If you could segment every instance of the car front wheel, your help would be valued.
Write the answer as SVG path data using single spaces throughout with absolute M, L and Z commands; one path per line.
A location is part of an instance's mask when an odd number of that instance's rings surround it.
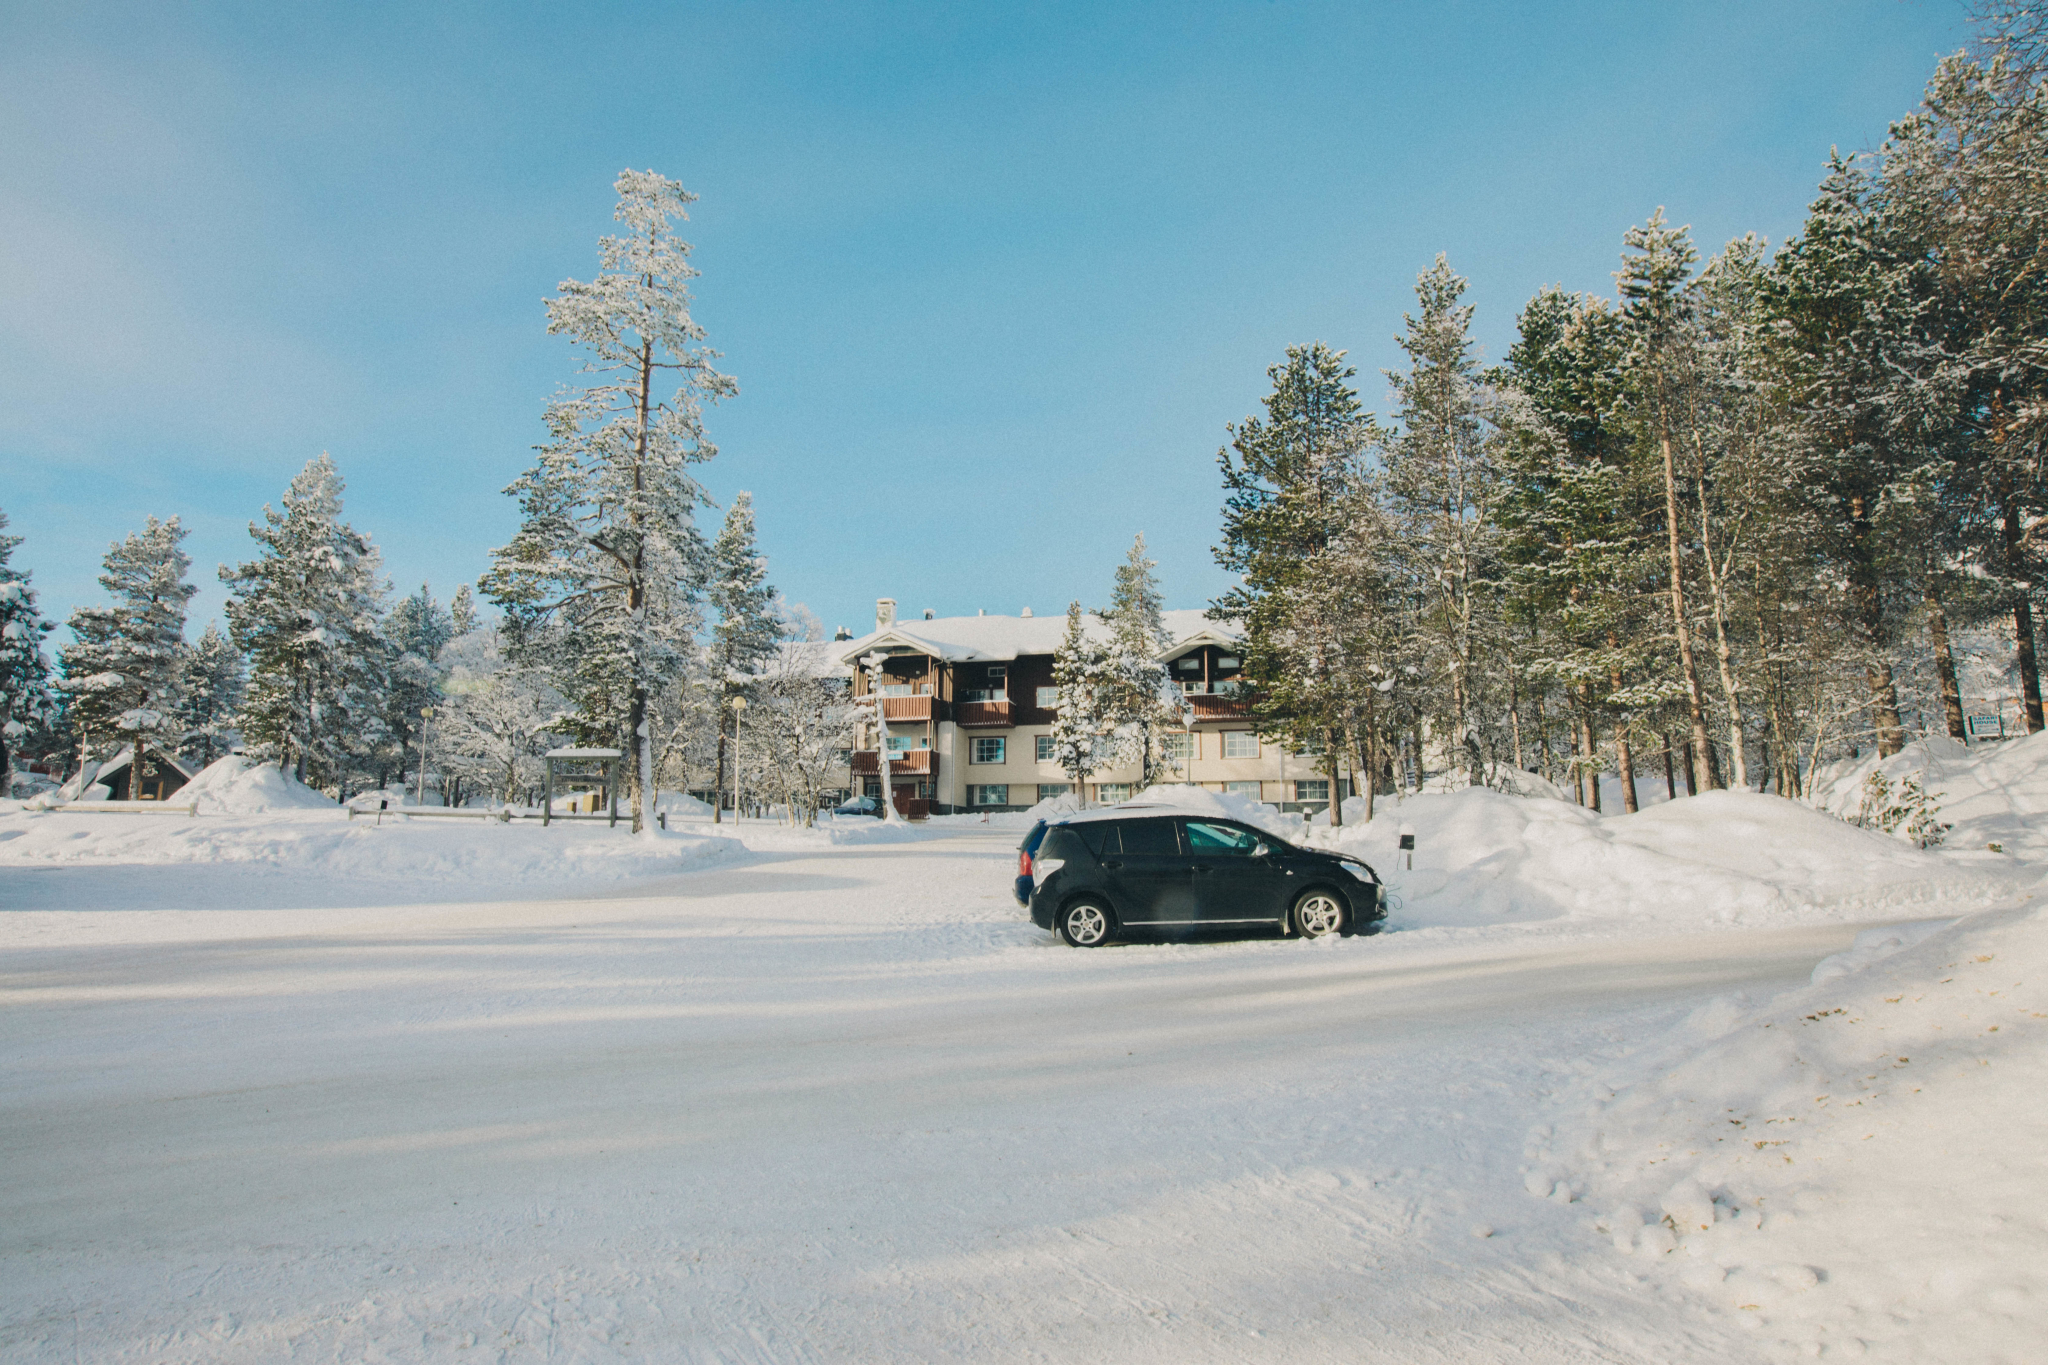
M 1343 903 L 1334 893 L 1317 888 L 1304 893 L 1295 903 L 1293 917 L 1295 928 L 1304 938 L 1321 938 L 1337 933 L 1342 929 L 1346 912 Z
M 1084 900 L 1073 903 L 1062 910 L 1058 922 L 1059 935 L 1069 944 L 1076 947 L 1096 947 L 1107 941 L 1110 935 L 1111 923 L 1108 911 L 1096 902 Z

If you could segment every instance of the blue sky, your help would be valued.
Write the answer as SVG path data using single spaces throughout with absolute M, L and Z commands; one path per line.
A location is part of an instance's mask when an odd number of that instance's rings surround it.
M 373 536 L 400 588 L 474 580 L 515 525 L 503 488 L 530 460 L 545 400 L 579 363 L 567 342 L 544 335 L 541 301 L 563 277 L 589 277 L 622 166 L 659 169 L 701 196 L 687 231 L 702 271 L 696 312 L 742 392 L 709 417 L 721 454 L 702 474 L 715 498 L 753 491 L 773 582 L 832 626 L 866 627 L 877 595 L 947 614 L 1100 604 L 1133 533 L 1146 533 L 1172 605 L 1199 605 L 1225 585 L 1212 560 L 1224 424 L 1253 412 L 1286 345 L 1319 339 L 1350 351 L 1368 407 L 1380 408 L 1414 278 L 1442 250 L 1469 280 L 1487 356 L 1505 352 L 1517 308 L 1544 283 L 1608 293 L 1623 231 L 1661 204 L 1708 249 L 1746 230 L 1780 241 L 1797 226 L 1830 145 L 1865 149 L 1914 104 L 1936 58 L 1966 40 L 1960 2 L 1916 0 L 1712 4 L 1080 4 L 104 5 L 18 2 L 0 8 L 0 498 L 50 616 L 96 600 L 99 555 L 149 514 L 184 518 L 200 584 L 192 630 L 220 609 L 214 565 L 248 557 L 247 523 L 322 449 L 347 478 L 349 519 Z

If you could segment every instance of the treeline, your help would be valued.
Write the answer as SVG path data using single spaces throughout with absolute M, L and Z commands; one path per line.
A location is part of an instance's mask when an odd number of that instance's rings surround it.
M 191 563 L 178 519 L 155 520 L 109 549 L 100 580 L 109 604 L 76 611 L 53 668 L 29 575 L 11 563 L 20 538 L 0 534 L 0 772 L 11 780 L 21 758 L 59 777 L 129 745 L 205 764 L 236 747 L 342 799 L 368 789 L 434 790 L 445 802 L 536 800 L 546 750 L 567 743 L 616 747 L 628 755 L 629 801 L 636 829 L 651 821 L 656 791 L 738 792 L 811 819 L 852 726 L 849 699 L 808 614 L 787 610 L 767 583 L 749 497 L 741 493 L 709 542 L 695 522 L 710 501 L 688 470 L 717 453 L 702 431 L 702 407 L 735 391 L 689 315 L 689 246 L 673 232 L 692 196 L 658 174 L 627 171 L 618 179 L 620 234 L 600 241 L 600 273 L 588 283 L 567 279 L 547 305 L 549 329 L 582 346 L 593 382 L 555 397 L 545 412 L 549 435 L 534 466 L 507 491 L 520 500 L 523 524 L 478 586 L 500 612 L 487 620 L 467 584 L 444 606 L 425 588 L 395 601 L 372 542 L 342 519 L 342 479 L 327 455 L 312 461 L 252 529 L 254 558 L 222 569 L 228 627 L 185 642 Z
M 1818 761 L 1865 746 L 1890 755 L 1920 732 L 1966 737 L 1958 638 L 1985 640 L 2032 733 L 2043 725 L 2034 610 L 2048 504 L 2042 464 L 2048 424 L 2048 96 L 2036 9 L 2019 5 L 1989 13 L 1984 50 L 1942 61 L 1919 109 L 1868 156 L 1832 156 L 1800 235 L 1774 252 L 1747 235 L 1707 259 L 1660 212 L 1625 234 L 1614 299 L 1545 288 L 1525 306 L 1504 364 L 1479 365 L 1462 280 L 1441 257 L 1419 278 L 1388 422 L 1363 410 L 1342 356 L 1318 344 L 1288 350 L 1261 415 L 1234 427 L 1220 457 L 1226 496 L 1220 563 L 1241 577 L 1211 613 L 1243 622 L 1259 712 L 1272 730 L 1324 747 L 1333 778 L 1348 766 L 1374 791 L 1411 789 L 1448 771 L 1459 781 L 1502 782 L 1509 769 L 1540 771 L 1599 804 L 1598 774 L 1612 771 L 1631 810 L 1639 773 L 1694 790 L 1741 785 L 1795 796 Z

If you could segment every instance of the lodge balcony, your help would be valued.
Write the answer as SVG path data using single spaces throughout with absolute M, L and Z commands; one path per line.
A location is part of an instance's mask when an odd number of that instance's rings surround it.
M 1249 718 L 1252 714 L 1249 700 L 1241 695 L 1227 695 L 1215 693 L 1187 693 L 1184 699 L 1192 709 L 1197 721 L 1205 721 Z
M 891 779 L 910 777 L 927 777 L 935 774 L 936 752 L 930 749 L 911 749 L 890 752 Z M 880 770 L 879 754 L 874 750 L 857 750 L 850 755 L 850 773 L 856 777 L 879 776 Z
M 903 696 L 882 696 L 883 717 L 890 722 L 909 722 L 928 721 L 934 718 L 934 697 L 929 694 Z
M 956 724 L 962 728 L 1006 728 L 1014 725 L 1012 702 L 1006 699 L 998 701 L 967 701 L 957 702 L 954 707 L 954 717 Z

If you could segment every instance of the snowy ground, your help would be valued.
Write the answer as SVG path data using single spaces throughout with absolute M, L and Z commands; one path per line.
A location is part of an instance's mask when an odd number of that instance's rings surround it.
M 1760 1126 L 1807 1060 L 1769 1051 L 1789 1023 L 1843 1030 L 1820 1061 L 1852 1122 L 1862 1035 L 1903 972 L 1940 990 L 2025 991 L 2035 922 L 2009 912 L 2040 878 L 2033 864 L 1923 854 L 1777 803 L 1588 822 L 1540 803 L 1470 793 L 1400 810 L 1426 836 L 1393 933 L 1369 939 L 1064 950 L 1023 920 L 1009 896 L 1014 830 L 683 830 L 654 842 L 603 829 L 418 821 L 377 829 L 328 810 L 246 817 L 0 814 L 0 1361 L 396 1360 L 1718 1361 L 1832 1354 L 1907 1360 L 2023 1360 L 2043 1335 L 2041 1113 L 2030 995 L 1933 1070 L 1952 1088 L 1886 1111 L 1887 1129 L 1814 1128 L 1812 1178 L 1711 1164 L 1724 1109 Z M 1874 944 L 1813 974 L 1873 920 L 1927 920 L 1969 919 L 1885 958 Z M 1918 1058 L 1971 1001 L 1941 997 L 1907 1050 L 1890 1035 L 1867 1046 Z M 2022 958 L 2013 986 L 1943 968 L 1988 953 Z M 1689 1180 L 1723 1232 L 1685 1231 Z M 1972 1127 L 1946 1094 L 1996 1122 Z M 1692 1153 L 1665 1182 L 1663 1152 Z

